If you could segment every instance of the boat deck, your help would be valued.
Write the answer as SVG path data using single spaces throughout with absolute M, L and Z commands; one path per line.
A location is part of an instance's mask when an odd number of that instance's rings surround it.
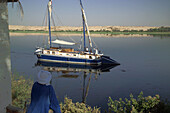
M 99 56 L 99 55 L 91 52 L 77 51 L 75 51 L 75 50 L 71 48 L 66 48 L 56 47 L 52 47 L 49 49 L 44 49 L 47 51 L 51 51 L 55 52 L 68 53 L 75 54 L 86 55 Z M 48 53 L 49 53 L 50 52 L 48 52 Z

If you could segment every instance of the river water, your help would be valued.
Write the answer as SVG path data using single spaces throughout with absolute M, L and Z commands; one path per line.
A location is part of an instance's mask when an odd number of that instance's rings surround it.
M 121 65 L 115 67 L 110 69 L 100 70 L 102 69 L 88 69 L 74 68 L 70 68 L 66 66 L 53 67 L 49 66 L 36 66 L 37 58 L 34 54 L 35 48 L 42 45 L 44 43 L 48 43 L 43 41 L 45 36 L 32 36 L 27 35 L 23 36 L 11 36 L 11 49 L 12 71 L 14 74 L 17 73 L 21 76 L 24 76 L 31 79 L 35 81 L 38 71 L 42 69 L 48 69 L 53 70 L 52 75 L 52 84 L 56 92 L 59 101 L 63 102 L 65 95 L 73 99 L 73 102 L 86 102 L 88 105 L 101 107 L 101 111 L 107 109 L 107 104 L 109 95 L 113 99 L 128 98 L 131 93 L 136 97 L 142 90 L 145 96 L 153 96 L 158 93 L 162 99 L 166 99 L 170 100 L 170 50 L 170 38 L 165 36 L 166 37 L 154 37 L 150 36 L 146 37 L 128 37 L 124 38 L 122 37 L 116 38 L 110 37 L 104 38 L 100 37 L 92 38 L 104 54 L 109 56 L 121 64 Z M 79 40 L 79 37 L 71 37 L 76 40 Z M 67 40 L 67 37 L 60 37 L 63 38 Z

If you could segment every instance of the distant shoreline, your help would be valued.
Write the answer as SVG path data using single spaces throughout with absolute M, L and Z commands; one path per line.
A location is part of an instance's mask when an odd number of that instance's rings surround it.
M 140 37 L 155 36 L 160 36 L 165 35 L 166 37 L 166 35 L 170 36 L 170 32 L 91 32 L 91 36 L 94 37 Z M 48 35 L 48 32 L 44 31 L 10 31 L 10 36 L 18 36 L 33 35 Z M 59 32 L 52 32 L 52 36 L 57 36 L 55 35 L 60 36 L 82 36 L 82 32 L 77 32 L 73 31 L 67 32 L 63 32 L 57 31 Z
M 170 34 L 170 27 L 163 27 L 165 26 L 159 27 L 139 26 L 89 26 L 89 30 L 92 37 L 138 37 L 155 36 L 169 36 Z M 25 26 L 9 25 L 10 34 L 11 36 L 18 35 L 48 35 L 48 27 L 46 26 Z M 52 35 L 65 36 L 82 36 L 82 27 L 63 26 L 62 26 L 53 26 L 51 27 Z
M 99 34 L 91 34 L 91 37 L 103 37 L 104 38 L 113 37 L 117 38 L 118 37 L 146 37 L 149 35 L 145 34 L 141 35 L 137 34 L 126 35 L 122 34 L 117 35 L 113 35 Z M 20 36 L 33 35 L 31 36 L 35 35 L 33 36 L 37 35 L 35 36 L 40 35 L 44 35 L 48 36 L 48 33 L 16 33 L 10 32 L 10 34 L 9 32 L 10 36 Z M 70 34 L 72 33 L 68 34 L 61 33 L 59 34 L 52 34 L 52 36 L 57 36 L 55 35 L 60 36 L 82 36 L 82 34 L 74 34 L 76 33 L 72 34 L 74 33 Z

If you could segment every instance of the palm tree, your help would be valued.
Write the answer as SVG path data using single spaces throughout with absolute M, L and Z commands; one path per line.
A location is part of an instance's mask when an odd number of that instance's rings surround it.
M 7 0 L 7 2 L 18 2 L 20 0 Z
M 18 0 L 5 0 L 7 2 L 12 2 L 12 8 L 14 4 L 14 2 L 17 2 L 19 4 L 20 14 L 21 12 L 21 17 L 23 17 L 24 13 L 22 5 L 20 1 Z M 1 0 L 3 1 L 5 1 L 3 0 Z

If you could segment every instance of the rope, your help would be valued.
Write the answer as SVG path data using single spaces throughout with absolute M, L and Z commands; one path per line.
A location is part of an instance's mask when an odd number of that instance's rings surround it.
M 46 12 L 43 20 L 42 27 L 44 25 L 44 26 L 47 26 L 47 13 L 48 13 L 48 9 L 46 9 Z M 47 37 L 45 35 L 43 35 L 43 42 L 42 45 L 44 45 L 46 47 L 46 45 L 45 45 L 45 38 Z M 44 22 L 45 21 L 45 22 Z M 44 24 L 45 23 L 45 24 Z M 46 31 L 46 30 L 45 31 Z
M 52 22 L 54 26 L 54 29 L 56 29 L 55 22 L 53 17 L 53 13 L 52 15 Z M 59 39 L 59 38 L 56 34 L 56 38 Z
M 58 21 L 63 27 L 64 25 L 61 21 L 59 17 L 57 15 L 53 9 L 54 14 L 57 18 Z M 69 36 L 68 37 L 75 43 L 77 43 L 74 39 Z M 69 33 L 65 31 L 63 31 L 66 33 Z

